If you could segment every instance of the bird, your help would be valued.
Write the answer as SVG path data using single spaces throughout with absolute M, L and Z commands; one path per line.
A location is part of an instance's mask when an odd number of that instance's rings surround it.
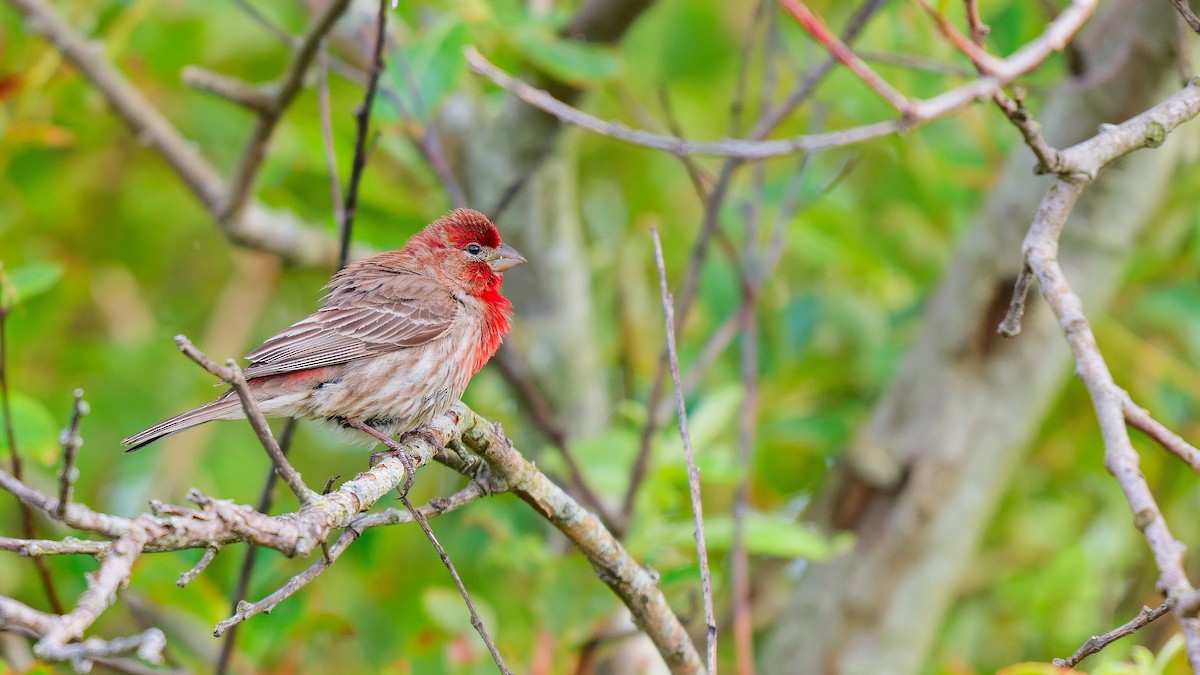
M 496 227 L 482 212 L 459 208 L 425 226 L 400 249 L 379 253 L 343 267 L 326 285 L 328 292 L 315 312 L 273 336 L 246 356 L 245 376 L 249 390 L 265 416 L 323 420 L 363 431 L 397 449 L 390 436 L 413 433 L 460 400 L 471 378 L 493 356 L 510 329 L 511 303 L 500 293 L 504 273 L 527 260 L 513 246 L 503 243 Z M 165 437 L 209 421 L 242 419 L 246 416 L 236 391 L 231 388 L 209 403 L 170 418 L 124 439 L 129 453 Z

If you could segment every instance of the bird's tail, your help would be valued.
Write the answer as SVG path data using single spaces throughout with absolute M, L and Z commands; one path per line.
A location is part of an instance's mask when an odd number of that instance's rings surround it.
M 209 421 L 221 419 L 237 419 L 245 416 L 237 395 L 231 396 L 227 393 L 216 400 L 168 419 L 123 440 L 121 444 L 131 446 L 124 452 L 128 453 L 139 449 L 164 437 Z

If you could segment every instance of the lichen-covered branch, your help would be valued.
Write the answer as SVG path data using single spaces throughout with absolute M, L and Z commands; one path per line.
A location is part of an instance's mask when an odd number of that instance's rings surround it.
M 463 415 L 461 443 L 485 461 L 497 480 L 563 533 L 589 561 L 599 576 L 621 599 L 631 612 L 635 622 L 652 639 L 673 673 L 703 673 L 704 666 L 686 631 L 657 586 L 657 575 L 651 570 L 638 564 L 596 516 L 582 507 L 514 449 L 499 427 L 488 422 L 461 404 L 454 409 Z
M 78 530 L 101 535 L 111 541 L 34 541 L 0 537 L 0 549 L 27 555 L 90 554 L 102 557 L 101 565 L 75 609 L 65 615 L 30 615 L 7 607 L 14 602 L 0 596 L 0 627 L 19 626 L 41 637 L 35 650 L 44 659 L 69 661 L 136 651 L 149 657 L 161 650 L 153 635 L 143 634 L 138 643 L 120 642 L 121 650 L 97 651 L 81 651 L 93 638 L 74 643 L 113 601 L 115 592 L 127 581 L 134 562 L 141 554 L 199 548 L 210 550 L 241 542 L 274 549 L 288 556 L 307 556 L 323 544 L 334 529 L 346 528 L 327 556 L 278 592 L 259 604 L 258 611 L 271 608 L 321 572 L 367 527 L 411 521 L 409 514 L 392 509 L 377 514 L 359 515 L 406 481 L 404 463 L 399 457 L 389 457 L 325 495 L 319 495 L 296 511 L 272 517 L 231 501 L 211 498 L 194 490 L 188 495 L 195 508 L 151 502 L 152 513 L 131 519 L 96 512 L 79 503 L 71 503 L 58 519 L 58 501 L 0 470 L 0 486 L 33 508 Z M 683 627 L 657 587 L 656 576 L 633 560 L 601 523 L 513 449 L 501 432 L 461 403 L 426 427 L 440 448 L 417 436 L 405 446 L 417 468 L 438 457 L 472 478 L 474 482 L 457 495 L 422 506 L 421 513 L 428 517 L 499 491 L 513 491 L 568 536 L 631 611 L 675 673 L 703 673 L 699 658 Z M 458 462 L 442 449 L 455 441 L 486 464 Z M 257 613 L 252 608 L 219 625 L 218 631 Z

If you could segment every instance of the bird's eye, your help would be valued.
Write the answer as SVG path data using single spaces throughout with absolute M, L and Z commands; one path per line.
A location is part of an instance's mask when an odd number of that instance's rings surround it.
M 482 252 L 482 247 L 476 243 L 472 243 L 465 247 L 465 251 L 472 255 L 477 255 Z

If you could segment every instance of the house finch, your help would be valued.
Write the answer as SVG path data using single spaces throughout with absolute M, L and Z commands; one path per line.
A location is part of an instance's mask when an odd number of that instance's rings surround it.
M 411 432 L 447 410 L 460 398 L 472 376 L 492 357 L 509 329 L 510 302 L 500 294 L 503 273 L 526 260 L 516 249 L 502 243 L 497 229 L 481 212 L 462 209 L 436 220 L 411 238 L 403 249 L 385 252 L 351 264 L 333 276 L 320 309 L 271 338 L 249 354 L 244 372 L 249 389 L 264 414 L 273 417 L 318 418 L 359 429 L 387 443 L 394 434 Z M 130 452 L 173 433 L 213 420 L 243 419 L 245 414 L 235 391 L 231 389 L 210 403 L 165 420 L 122 441 Z

